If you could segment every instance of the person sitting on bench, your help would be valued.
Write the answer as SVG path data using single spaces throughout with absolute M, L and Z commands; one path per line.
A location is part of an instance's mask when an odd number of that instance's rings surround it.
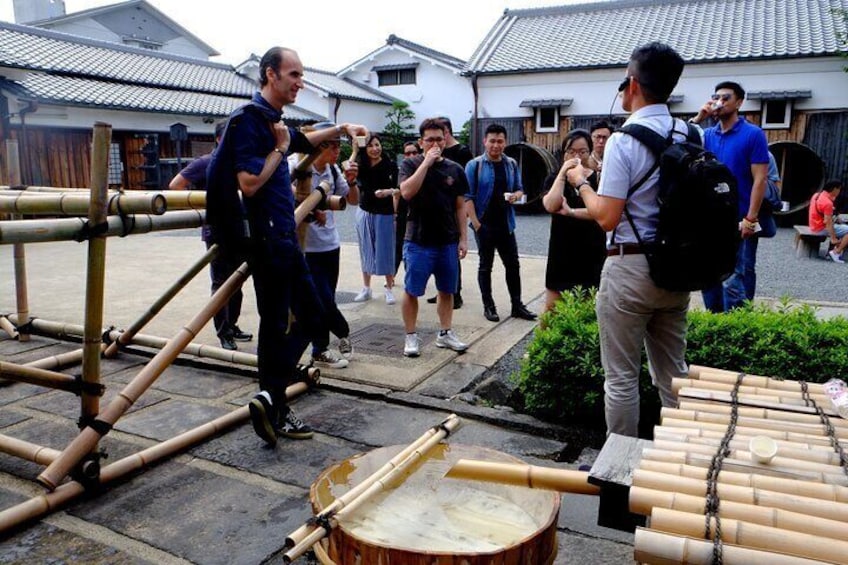
M 824 186 L 822 190 L 814 195 L 810 201 L 808 222 L 810 229 L 818 235 L 829 236 L 831 248 L 827 255 L 836 263 L 843 263 L 842 254 L 848 245 L 848 225 L 834 223 L 834 203 L 842 188 L 842 183 L 838 180 L 829 180 Z

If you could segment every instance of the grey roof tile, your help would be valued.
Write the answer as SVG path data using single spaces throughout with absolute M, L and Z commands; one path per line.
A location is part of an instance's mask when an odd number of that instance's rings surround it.
M 396 99 L 380 91 L 358 83 L 346 78 L 339 77 L 334 73 L 313 68 L 308 67 L 304 68 L 304 81 L 316 88 L 338 98 L 390 105 Z
M 394 44 L 402 46 L 453 67 L 460 70 L 465 67 L 466 61 L 439 51 L 421 45 L 399 37 L 392 33 L 387 39 L 386 43 L 390 45 Z
M 633 49 L 651 41 L 663 41 L 678 50 L 687 62 L 741 60 L 827 55 L 841 53 L 840 35 L 846 34 L 846 22 L 834 9 L 848 9 L 848 0 L 612 0 L 548 8 L 506 11 L 471 57 L 466 70 L 482 74 L 625 66 Z

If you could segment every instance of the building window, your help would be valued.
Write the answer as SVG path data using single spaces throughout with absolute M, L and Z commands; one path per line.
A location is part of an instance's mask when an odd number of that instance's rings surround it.
M 762 117 L 761 122 L 763 129 L 783 129 L 791 127 L 792 107 L 791 101 L 785 99 L 783 100 L 764 100 L 762 108 Z
M 110 143 L 108 166 L 108 185 L 117 185 L 119 186 L 123 184 L 123 164 L 121 158 L 120 144 L 116 142 Z
M 379 86 L 390 86 L 397 85 L 416 84 L 416 69 L 412 68 L 410 69 L 388 70 L 378 71 L 378 82 Z
M 540 107 L 536 109 L 536 125 L 535 129 L 537 133 L 543 133 L 558 132 L 559 128 L 559 108 L 555 107 Z

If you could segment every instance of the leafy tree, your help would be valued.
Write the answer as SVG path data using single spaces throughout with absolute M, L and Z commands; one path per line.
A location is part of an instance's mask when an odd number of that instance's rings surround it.
M 383 147 L 390 155 L 394 156 L 402 152 L 404 142 L 412 133 L 414 136 L 414 125 L 415 115 L 413 111 L 409 109 L 409 104 L 402 101 L 396 101 L 392 103 L 392 108 L 385 114 L 389 121 L 384 130 L 383 135 Z
M 471 119 L 468 119 L 462 126 L 461 130 L 456 138 L 459 142 L 466 145 L 470 147 L 471 131 Z

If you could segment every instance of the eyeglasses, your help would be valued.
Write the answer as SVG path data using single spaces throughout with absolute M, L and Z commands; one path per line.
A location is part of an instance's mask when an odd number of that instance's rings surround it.
M 423 141 L 429 143 L 439 143 L 445 141 L 445 137 L 427 137 L 429 138 L 424 138 Z
M 592 134 L 591 136 L 592 140 L 597 141 L 603 141 L 609 139 L 610 135 L 596 134 Z
M 579 155 L 583 157 L 587 156 L 590 152 L 589 150 L 585 148 L 581 149 L 573 149 L 569 148 L 564 152 L 568 155 Z
M 418 155 L 418 151 L 414 150 L 407 150 L 409 151 L 404 151 L 404 156 L 413 156 Z
M 711 99 L 716 101 L 720 100 L 724 102 L 729 101 L 732 96 L 731 94 L 727 93 L 720 94 L 716 93 L 711 96 Z

